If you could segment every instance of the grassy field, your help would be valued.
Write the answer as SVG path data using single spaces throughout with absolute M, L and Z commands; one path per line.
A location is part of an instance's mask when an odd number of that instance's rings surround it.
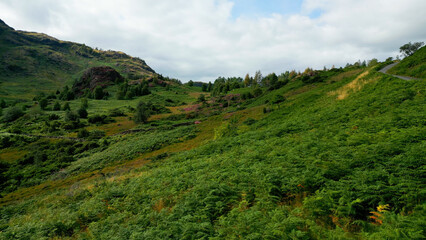
M 89 100 L 88 115 L 107 114 L 113 109 L 122 109 L 126 116 L 112 117 L 114 122 L 86 125 L 89 131 L 102 130 L 107 136 L 96 141 L 99 147 L 75 153 L 74 160 L 58 171 L 33 186 L 21 186 L 17 190 L 4 194 L 0 201 L 2 211 L 0 238 L 7 239 L 33 238 L 130 239 L 204 238 L 225 239 L 279 239 L 291 237 L 299 239 L 352 238 L 358 239 L 421 238 L 424 224 L 424 198 L 421 192 L 425 184 L 418 169 L 423 168 L 426 131 L 424 125 L 425 85 L 424 81 L 404 81 L 376 72 L 373 67 L 344 71 L 322 82 L 306 84 L 297 79 L 278 89 L 264 92 L 261 96 L 223 108 L 219 113 L 211 115 L 215 103 L 201 104 L 196 102 L 201 92 L 198 87 L 176 86 L 171 89 L 157 88 L 150 95 L 128 100 Z M 182 105 L 169 107 L 170 113 L 153 115 L 147 124 L 137 125 L 132 122 L 133 110 L 140 100 L 163 104 L 170 98 Z M 0 156 L 22 155 L 29 149 L 26 144 L 3 149 Z M 286 100 L 278 105 L 271 104 L 276 95 L 286 96 Z M 175 127 L 171 125 L 189 121 L 197 124 Z M 125 135 L 114 135 L 130 129 L 141 131 Z M 79 108 L 80 100 L 70 102 L 71 109 Z M 244 88 L 229 93 L 241 94 L 252 89 Z M 27 140 L 35 144 L 42 140 Z M 8 162 L 21 161 L 16 157 Z M 62 118 L 65 112 L 57 112 Z

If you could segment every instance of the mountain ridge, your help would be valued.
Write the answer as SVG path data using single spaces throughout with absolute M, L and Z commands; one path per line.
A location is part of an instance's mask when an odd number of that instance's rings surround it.
M 7 25 L 4 21 L 0 20 L 0 50 L 2 53 L 0 57 L 0 83 L 2 87 L 0 90 L 0 97 L 7 99 L 28 99 L 40 92 L 54 91 L 55 89 L 59 89 L 66 85 L 70 85 L 81 76 L 84 71 L 91 67 L 104 66 L 108 66 L 113 68 L 128 78 L 133 79 L 148 78 L 157 75 L 155 71 L 147 65 L 145 61 L 139 58 L 131 56 L 122 52 L 109 50 L 105 51 L 94 49 L 83 44 L 59 40 L 46 34 L 33 32 L 22 31 L 18 31 Z

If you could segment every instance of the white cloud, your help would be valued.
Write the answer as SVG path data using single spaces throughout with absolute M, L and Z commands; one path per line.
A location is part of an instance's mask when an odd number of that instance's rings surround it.
M 399 46 L 409 41 L 424 41 L 426 37 L 426 18 L 422 12 L 426 7 L 426 0 L 304 0 L 300 14 L 286 15 L 275 14 L 268 17 L 256 18 L 233 18 L 231 14 L 233 3 L 229 0 L 163 0 L 159 1 L 145 0 L 98 1 L 70 0 L 45 0 L 31 1 L 1 0 L 0 5 L 0 17 L 12 27 L 25 30 L 43 32 L 63 40 L 70 40 L 105 49 L 121 50 L 132 55 L 145 59 L 150 66 L 160 73 L 185 80 L 213 80 L 218 76 L 242 76 L 248 72 L 253 73 L 259 69 L 263 72 L 280 72 L 293 69 L 302 70 L 307 67 L 322 68 L 322 66 L 341 65 L 351 62 L 376 57 L 380 59 L 396 55 Z M 310 19 L 309 14 L 318 9 L 322 14 L 318 17 Z

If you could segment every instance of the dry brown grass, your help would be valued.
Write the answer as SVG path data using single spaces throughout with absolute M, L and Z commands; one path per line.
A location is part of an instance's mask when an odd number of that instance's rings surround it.
M 363 86 L 369 83 L 373 82 L 377 80 L 377 78 L 368 78 L 369 71 L 366 71 L 361 74 L 355 79 L 349 83 L 340 88 L 335 91 L 329 92 L 329 95 L 337 95 L 336 99 L 341 100 L 342 100 L 346 98 L 352 93 L 361 90 Z

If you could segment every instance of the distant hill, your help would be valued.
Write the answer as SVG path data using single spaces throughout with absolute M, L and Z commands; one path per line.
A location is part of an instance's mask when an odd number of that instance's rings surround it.
M 426 78 L 426 47 L 423 47 L 416 52 L 411 56 L 408 57 L 404 59 L 397 65 L 387 72 L 393 74 L 397 75 L 401 75 L 418 78 Z
M 31 32 L 17 31 L 10 27 L 0 19 L 0 98 L 9 99 L 27 99 L 31 98 L 39 92 L 53 91 L 67 85 L 71 85 L 74 81 L 79 79 L 86 70 L 92 67 L 103 66 L 108 66 L 114 68 L 124 77 L 135 80 L 155 75 L 155 71 L 148 66 L 144 60 L 130 56 L 122 52 L 97 50 L 82 44 L 59 40 L 45 34 Z

